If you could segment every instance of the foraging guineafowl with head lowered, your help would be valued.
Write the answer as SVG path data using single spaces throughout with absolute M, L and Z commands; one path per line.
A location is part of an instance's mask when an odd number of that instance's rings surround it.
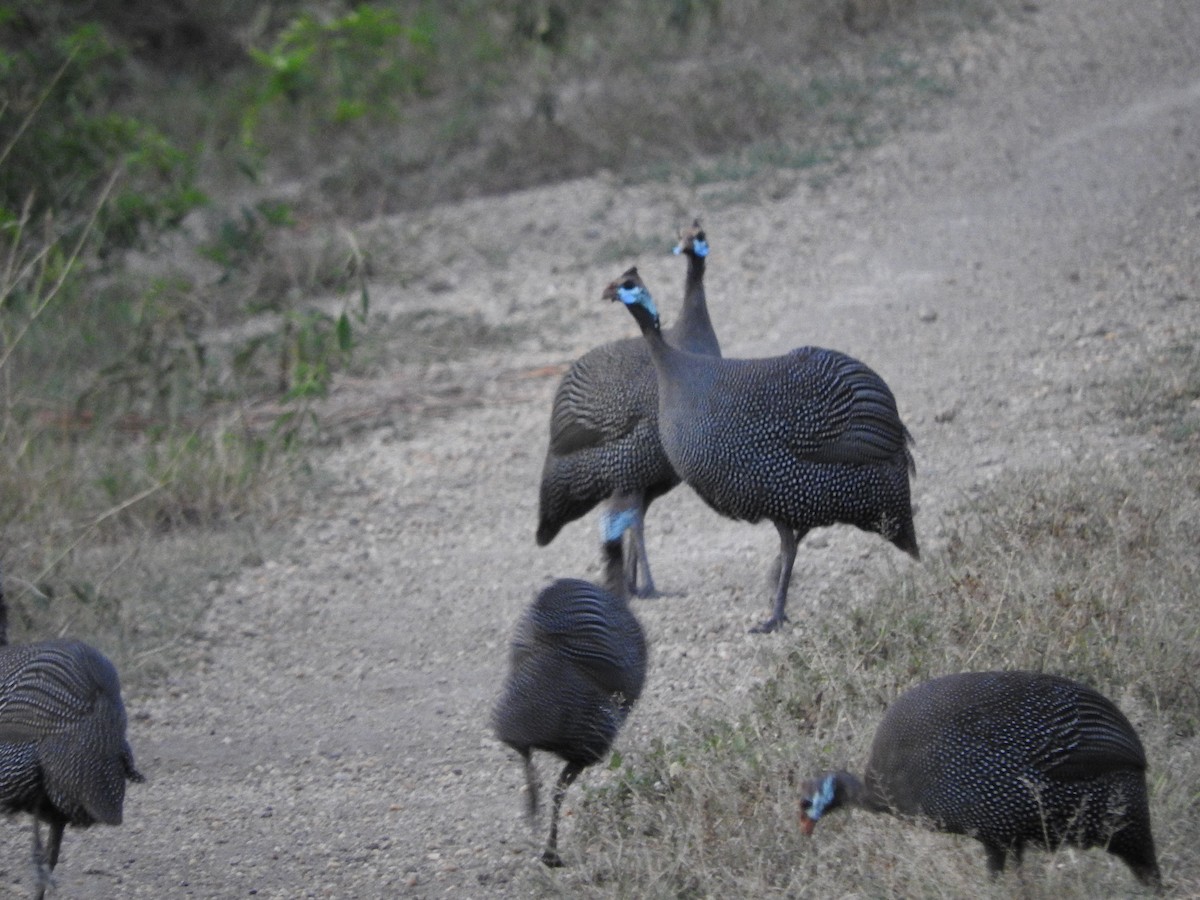
M 630 338 L 598 346 L 575 361 L 560 381 L 552 406 L 549 443 L 540 484 L 537 541 L 540 547 L 550 543 L 564 525 L 582 516 L 605 499 L 610 510 L 629 509 L 637 513 L 630 530 L 631 547 L 625 562 L 630 591 L 648 597 L 656 593 L 645 548 L 643 522 L 650 503 L 680 482 L 662 450 L 657 431 L 657 389 L 653 368 L 643 340 Z M 690 352 L 719 356 L 721 351 L 708 314 L 703 279 L 709 247 L 698 220 L 682 233 L 674 252 L 686 255 L 688 263 L 682 311 L 678 324 L 666 332 L 670 343 Z
M 1100 846 L 1124 860 L 1143 884 L 1159 885 L 1160 877 L 1151 830 L 1145 776 L 1147 764 L 1142 744 L 1129 721 L 1111 701 L 1091 688 L 1059 676 L 1019 671 L 958 673 L 927 681 L 904 694 L 890 705 L 877 730 L 863 781 L 846 772 L 829 772 L 804 784 L 800 815 L 803 831 L 810 833 L 821 816 L 845 804 L 927 820 L 939 831 L 973 836 L 984 844 L 991 873 L 1003 871 L 1009 853 L 1019 865 L 1025 843 L 1053 850 L 1064 844 L 1085 848 Z
M 643 629 L 629 608 L 622 557 L 623 533 L 632 523 L 632 510 L 606 512 L 601 522 L 606 563 L 603 587 L 578 579 L 559 579 L 542 590 L 518 624 L 512 643 L 509 675 L 492 717 L 497 737 L 523 756 L 528 784 L 530 817 L 536 813 L 538 802 L 537 776 L 532 759 L 532 750 L 551 751 L 566 762 L 554 789 L 550 831 L 542 859 L 549 866 L 563 865 L 557 850 L 558 817 L 565 792 L 584 768 L 600 761 L 607 754 L 619 730 L 643 690 L 648 656 Z
M 33 815 L 34 859 L 38 881 L 36 897 L 41 898 L 57 863 L 65 826 L 86 827 L 96 824 L 121 824 L 126 781 L 143 782 L 126 739 L 126 719 L 117 672 L 109 660 L 96 649 L 78 640 L 57 639 L 22 645 L 0 647 L 0 811 L 11 814 L 24 812 Z M 43 848 L 39 822 L 49 825 L 48 843 Z M 0 587 L 0 607 L 5 602 Z
M 634 267 L 605 290 L 604 297 L 623 302 L 639 323 L 658 377 L 658 429 L 663 448 L 674 470 L 718 513 L 753 523 L 765 518 L 775 523 L 781 541 L 779 573 L 771 617 L 753 630 L 768 633 L 786 621 L 785 607 L 797 545 L 810 528 L 844 522 L 881 535 L 914 557 L 920 556 L 912 519 L 908 477 L 913 468 L 908 431 L 900 420 L 893 395 L 883 380 L 863 363 L 832 350 L 804 346 L 782 356 L 760 359 L 711 358 L 678 350 L 664 341 L 653 300 Z

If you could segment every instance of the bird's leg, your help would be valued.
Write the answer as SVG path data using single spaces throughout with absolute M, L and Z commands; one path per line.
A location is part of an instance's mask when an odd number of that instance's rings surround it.
M 637 580 L 638 564 L 637 545 L 633 528 L 629 528 L 623 537 L 623 562 L 625 585 L 629 596 L 635 596 L 637 592 Z
M 1006 864 L 1008 852 L 1006 848 L 996 844 L 988 843 L 984 844 L 987 857 L 987 865 L 989 873 L 993 878 L 999 876 L 1004 870 Z
M 804 532 L 798 532 L 782 522 L 774 522 L 780 537 L 780 550 L 778 558 L 778 576 L 772 616 L 751 630 L 752 633 L 769 633 L 778 629 L 784 622 L 788 621 L 785 610 L 790 582 L 799 540 L 803 537 Z
M 533 762 L 531 750 L 527 749 L 522 752 L 527 782 L 527 816 L 532 822 L 536 817 L 539 804 L 539 792 L 537 772 Z
M 53 871 L 58 862 L 65 825 L 66 824 L 62 822 L 57 821 L 50 824 L 49 831 L 47 853 L 47 858 L 49 869 Z
M 1008 857 L 1013 861 L 1014 867 L 1023 872 L 1022 865 L 1023 859 L 1024 843 L 1019 840 L 1010 848 Z
M 624 558 L 625 588 L 631 596 L 658 596 L 659 592 L 654 586 L 654 578 L 650 573 L 650 559 L 646 553 L 646 531 L 643 527 L 646 517 L 647 502 L 645 493 L 627 492 L 629 493 L 615 493 L 608 500 L 608 508 L 613 516 L 629 510 L 634 511 L 634 520 L 625 533 L 622 543 L 622 553 Z M 642 571 L 642 588 L 637 588 L 637 571 L 639 567 Z
M 630 596 L 653 597 L 658 595 L 651 573 L 644 539 L 644 521 L 647 507 L 645 494 L 626 493 L 616 495 L 608 501 L 614 513 L 628 509 L 636 510 L 636 518 L 625 534 L 623 547 L 624 569 L 627 590 Z M 638 575 L 639 567 L 643 575 L 642 588 L 638 588 Z
M 49 828 L 48 848 L 43 847 L 40 831 L 40 823 L 36 815 L 33 819 L 33 858 L 37 887 L 34 900 L 43 900 L 47 888 L 52 887 L 54 883 L 52 872 L 58 860 L 65 823 L 50 823 Z
M 566 791 L 583 769 L 582 765 L 569 761 L 562 771 L 554 789 L 552 813 L 550 831 L 547 845 L 541 859 L 544 864 L 550 867 L 560 867 L 564 864 L 557 851 L 557 833 L 560 810 Z
M 651 574 L 645 543 L 644 530 L 644 519 L 645 511 L 644 506 L 639 511 L 638 519 L 635 524 L 630 530 L 630 539 L 633 546 L 633 553 L 627 554 L 626 561 L 630 574 L 629 578 L 631 594 L 645 598 L 657 597 L 658 593 Z M 641 587 L 637 587 L 637 572 L 640 565 L 643 577 Z

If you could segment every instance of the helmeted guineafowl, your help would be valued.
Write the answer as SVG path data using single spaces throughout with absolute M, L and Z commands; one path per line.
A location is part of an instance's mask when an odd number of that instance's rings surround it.
M 607 499 L 610 510 L 631 509 L 638 514 L 629 532 L 631 547 L 625 562 L 631 592 L 649 597 L 657 593 L 646 554 L 643 524 L 650 503 L 680 483 L 662 450 L 657 431 L 657 391 L 654 371 L 644 342 L 635 337 L 599 345 L 575 361 L 564 375 L 554 396 L 550 424 L 550 439 L 540 483 L 537 543 L 542 547 L 552 541 L 562 527 Z M 682 313 L 677 324 L 667 331 L 667 339 L 674 345 L 695 353 L 719 356 L 720 349 L 708 314 L 703 279 L 709 247 L 698 220 L 683 233 L 675 251 L 688 257 Z
M 785 607 L 797 545 L 810 528 L 844 522 L 881 535 L 914 557 L 920 557 L 913 525 L 908 478 L 913 469 L 908 432 L 900 420 L 893 395 L 881 378 L 863 363 L 835 351 L 806 346 L 777 357 L 758 359 L 713 358 L 674 349 L 663 338 L 654 301 L 633 267 L 603 292 L 606 298 L 623 302 L 639 323 L 657 374 L 660 440 L 672 467 L 714 510 L 729 517 L 752 522 L 772 520 L 780 536 L 779 570 L 771 617 L 752 630 L 769 633 L 786 621 Z
M 1052 850 L 1064 844 L 1086 848 L 1100 845 L 1126 862 L 1140 881 L 1157 886 L 1161 881 L 1151 831 L 1145 775 L 1147 764 L 1142 744 L 1129 721 L 1111 701 L 1093 689 L 1060 676 L 1022 671 L 995 671 L 947 675 L 918 685 L 894 701 L 878 726 L 863 781 L 847 772 L 829 772 L 804 784 L 800 816 L 804 833 L 811 833 L 816 822 L 831 810 L 846 804 L 925 820 L 939 831 L 972 836 L 984 844 L 991 873 L 1001 872 L 1010 853 L 1019 866 L 1026 843 Z
M 602 760 L 642 691 L 646 673 L 647 651 L 643 629 L 629 608 L 622 556 L 623 535 L 634 519 L 632 510 L 606 511 L 602 518 L 602 535 L 606 558 L 604 587 L 580 579 L 559 579 L 542 590 L 519 622 L 512 640 L 509 675 L 492 717 L 496 735 L 524 758 L 529 793 L 528 812 L 533 818 L 538 806 L 537 776 L 532 759 L 533 749 L 554 753 L 566 762 L 554 789 L 549 837 L 541 860 L 549 866 L 563 865 L 557 850 L 558 819 L 565 792 L 584 768 Z
M 34 859 L 38 881 L 36 896 L 41 899 L 58 860 L 64 827 L 122 823 L 126 781 L 143 782 L 126 739 L 126 718 L 116 669 L 100 651 L 78 640 L 59 639 L 12 646 L 0 646 L 0 811 L 11 814 L 24 812 L 33 815 Z M 49 824 L 48 843 L 43 847 L 39 822 Z M 0 608 L 5 604 L 0 586 Z

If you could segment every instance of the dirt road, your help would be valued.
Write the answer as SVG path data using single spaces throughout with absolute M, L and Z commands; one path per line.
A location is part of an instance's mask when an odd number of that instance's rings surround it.
M 68 835 L 59 880 L 63 897 L 524 897 L 544 882 L 521 811 L 521 770 L 487 729 L 513 621 L 536 589 L 554 576 L 596 573 L 595 517 L 568 527 L 547 550 L 534 546 L 536 492 L 555 377 L 539 370 L 634 329 L 627 314 L 599 300 L 603 285 L 635 261 L 669 316 L 678 306 L 684 263 L 668 254 L 674 227 L 698 212 L 714 247 L 707 274 L 710 309 L 726 355 L 765 355 L 808 343 L 839 348 L 868 362 L 890 382 L 917 443 L 917 528 L 925 554 L 938 552 L 946 512 L 998 472 L 1127 450 L 1132 440 L 1098 414 L 1097 385 L 1123 364 L 1200 322 L 1200 4 L 1172 0 L 1060 2 L 960 42 L 961 90 L 944 104 L 937 128 L 889 140 L 823 188 L 799 185 L 749 203 L 719 203 L 714 192 L 668 183 L 622 186 L 601 178 L 433 210 L 416 231 L 454 259 L 437 284 L 376 287 L 376 304 L 386 310 L 449 309 L 515 328 L 514 346 L 482 352 L 465 361 L 401 369 L 397 380 L 453 399 L 450 410 L 409 427 L 381 428 L 330 454 L 316 490 L 283 545 L 220 589 L 197 649 L 197 665 L 151 695 L 130 695 L 131 740 L 150 783 L 130 788 L 124 827 Z M 797 558 L 789 628 L 771 637 L 745 633 L 767 610 L 766 570 L 777 545 L 774 530 L 719 520 L 684 488 L 654 506 L 647 530 L 656 579 L 669 596 L 637 606 L 654 648 L 647 695 L 619 741 L 632 754 L 685 715 L 738 708 L 778 654 L 845 588 L 912 563 L 878 539 L 840 529 L 809 537 Z M 5 886 L 28 885 L 26 830 L 13 825 L 2 830 Z M 594 261 L 591 249 L 610 237 L 661 235 L 662 253 Z M 579 852 L 569 817 L 561 844 L 566 855 Z M 375 226 L 413 234 L 412 218 Z

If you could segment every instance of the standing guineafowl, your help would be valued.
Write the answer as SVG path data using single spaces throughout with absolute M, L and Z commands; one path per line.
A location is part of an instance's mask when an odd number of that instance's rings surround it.
M 822 815 L 845 804 L 927 820 L 938 831 L 968 835 L 984 843 L 991 873 L 1001 873 L 1010 853 L 1019 865 L 1025 843 L 1053 850 L 1064 844 L 1085 848 L 1100 846 L 1125 861 L 1143 884 L 1158 885 L 1161 879 L 1152 838 L 1145 775 L 1147 764 L 1142 744 L 1129 721 L 1110 700 L 1089 687 L 1059 676 L 1021 671 L 958 673 L 928 681 L 903 694 L 889 707 L 876 731 L 864 781 L 846 772 L 829 772 L 805 784 L 800 814 L 802 829 L 809 835 Z
M 528 784 L 530 817 L 535 815 L 538 804 L 537 776 L 532 759 L 533 749 L 554 753 L 566 762 L 554 789 L 550 833 L 541 861 L 550 867 L 563 865 L 557 850 L 558 819 L 565 792 L 584 768 L 600 761 L 607 754 L 619 730 L 643 690 L 648 656 L 643 629 L 629 608 L 622 554 L 623 533 L 632 523 L 634 512 L 626 509 L 617 513 L 605 512 L 601 524 L 606 561 L 603 587 L 579 579 L 559 579 L 542 590 L 518 624 L 512 643 L 509 675 L 492 717 L 497 737 L 523 756 Z
M 675 349 L 664 340 L 653 300 L 634 267 L 605 290 L 604 297 L 624 303 L 640 326 L 658 378 L 658 429 L 664 451 L 674 469 L 717 513 L 753 523 L 765 518 L 775 523 L 780 539 L 779 573 L 771 617 L 755 628 L 756 632 L 772 632 L 786 620 L 785 607 L 798 542 L 813 527 L 845 523 L 880 534 L 915 558 L 920 556 L 913 524 L 908 477 L 913 470 L 908 431 L 901 422 L 892 393 L 880 377 L 864 364 L 836 351 L 805 346 L 778 357 L 759 359 L 716 359 Z
M 677 485 L 680 480 L 665 456 L 657 432 L 657 390 L 653 367 L 643 340 L 630 338 L 598 346 L 578 359 L 563 376 L 553 402 L 550 424 L 550 438 L 540 485 L 537 542 L 540 547 L 549 544 L 564 525 L 580 517 L 606 499 L 610 510 L 631 509 L 637 514 L 629 533 L 632 546 L 626 556 L 626 573 L 630 592 L 649 597 L 656 593 L 645 548 L 643 520 L 651 502 Z M 666 333 L 671 344 L 691 352 L 719 357 L 721 351 L 708 314 L 703 279 L 709 245 L 697 219 L 690 229 L 683 231 L 675 252 L 689 259 L 680 322 Z
M 142 782 L 126 738 L 126 719 L 117 672 L 109 660 L 96 649 L 78 640 L 59 639 L 14 646 L 0 646 L 0 811 L 10 814 L 28 813 L 33 816 L 34 860 L 38 884 L 35 897 L 42 898 L 58 860 L 65 825 L 84 828 L 96 824 L 121 824 L 126 781 Z M 43 847 L 40 822 L 49 825 L 48 841 Z M 0 609 L 5 605 L 0 587 Z M 0 644 L 7 640 L 0 632 Z

